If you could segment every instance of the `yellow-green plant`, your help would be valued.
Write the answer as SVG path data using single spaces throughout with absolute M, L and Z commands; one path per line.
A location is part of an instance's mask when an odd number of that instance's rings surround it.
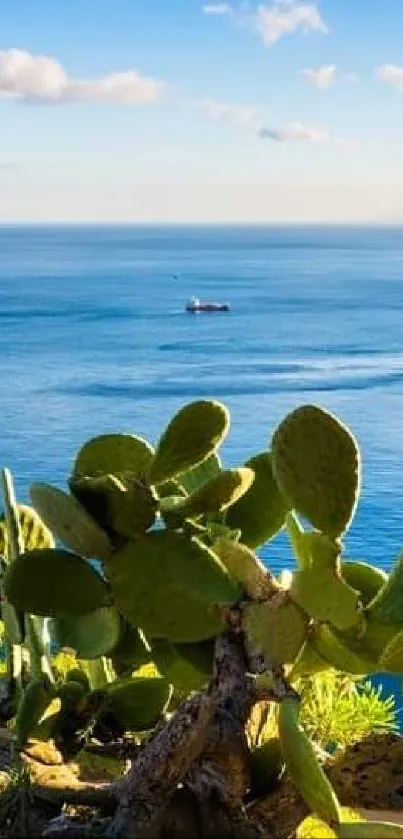
M 218 451 L 229 430 L 229 411 L 220 402 L 203 399 L 184 406 L 173 418 L 154 447 L 142 438 L 127 434 L 107 435 L 88 441 L 77 454 L 67 481 L 67 493 L 43 483 L 30 487 L 33 507 L 61 545 L 17 551 L 5 572 L 4 593 L 15 613 L 52 619 L 52 630 L 60 645 L 71 647 L 90 663 L 90 693 L 73 679 L 61 695 L 62 706 L 73 702 L 97 708 L 98 722 L 105 714 L 130 730 L 146 730 L 159 722 L 157 739 L 151 738 L 142 755 L 150 774 L 158 772 L 155 757 L 156 743 L 168 764 L 175 749 L 168 743 L 171 731 L 176 744 L 180 741 L 176 729 L 189 731 L 190 714 L 177 707 L 177 695 L 190 695 L 202 728 L 212 702 L 237 708 L 228 716 L 241 727 L 262 695 L 278 704 L 279 747 L 287 769 L 311 809 L 341 836 L 345 834 L 343 812 L 321 766 L 303 723 L 298 679 L 332 669 L 359 676 L 378 671 L 401 673 L 403 658 L 403 555 L 387 577 L 361 561 L 348 565 L 342 540 L 352 521 L 359 498 L 361 478 L 361 455 L 353 433 L 337 418 L 317 405 L 304 405 L 289 413 L 271 435 L 267 449 L 238 468 L 223 469 Z M 277 581 L 260 562 L 253 551 L 285 527 L 296 562 L 291 574 Z M 157 664 L 158 674 L 147 679 L 132 678 L 132 671 L 150 662 Z M 166 777 L 177 779 L 179 763 L 184 771 L 193 752 L 189 742 L 187 754 Z M 135 782 L 141 787 L 148 776 L 145 769 Z M 150 776 L 148 794 L 156 787 Z M 197 745 L 197 725 L 191 735 Z

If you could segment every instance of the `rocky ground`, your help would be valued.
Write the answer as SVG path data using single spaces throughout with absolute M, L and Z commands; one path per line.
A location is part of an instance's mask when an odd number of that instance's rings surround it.
M 72 763 L 65 764 L 60 754 L 52 745 L 31 740 L 17 764 L 13 759 L 9 732 L 2 730 L 0 736 L 0 839 L 15 839 L 26 836 L 51 838 L 65 835 L 72 839 L 80 836 L 95 837 L 104 835 L 113 809 L 113 803 L 106 793 L 105 783 L 117 780 L 125 772 L 126 760 L 89 753 Z M 369 811 L 386 811 L 403 812 L 403 738 L 395 733 L 371 735 L 328 762 L 328 773 L 342 804 Z M 244 824 L 240 825 L 239 836 L 258 837 L 276 836 L 280 839 L 293 839 L 298 824 L 307 814 L 306 807 L 286 777 L 272 793 L 262 800 L 254 801 L 247 805 Z M 162 836 L 174 839 L 202 839 L 201 825 L 203 820 L 193 811 L 191 798 L 186 806 L 185 793 L 181 791 L 181 819 L 177 819 L 174 810 L 170 810 Z M 70 826 L 68 832 L 64 828 L 68 822 Z

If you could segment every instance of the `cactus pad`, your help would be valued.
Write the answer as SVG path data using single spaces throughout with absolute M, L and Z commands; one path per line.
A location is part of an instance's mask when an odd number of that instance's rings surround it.
M 188 471 L 201 463 L 214 453 L 229 431 L 229 413 L 225 406 L 216 401 L 200 400 L 184 406 L 173 418 L 160 438 L 149 474 L 151 483 L 159 484 Z
M 160 674 L 166 678 L 181 694 L 187 695 L 192 691 L 199 690 L 211 679 L 212 673 L 212 659 L 209 672 L 205 673 L 205 668 L 201 669 L 189 660 L 181 655 L 181 647 L 188 645 L 175 645 L 163 639 L 157 639 L 153 642 L 152 649 L 152 656 Z
M 50 548 L 54 548 L 54 540 L 51 532 L 42 521 L 37 512 L 32 508 L 26 505 L 17 505 L 17 508 L 24 545 L 24 550 L 32 550 Z M 8 538 L 6 524 L 4 514 L 0 518 L 0 555 L 7 555 Z
M 73 618 L 65 616 L 53 619 L 51 625 L 51 634 L 55 641 L 61 648 L 72 648 L 80 659 L 91 659 L 106 655 L 114 649 L 119 641 L 121 629 L 121 620 L 119 615 L 113 607 L 103 607 L 85 615 Z
M 255 480 L 247 492 L 228 511 L 226 515 L 226 522 L 229 527 L 241 529 L 243 543 L 253 548 L 263 544 L 275 536 L 283 526 L 286 513 L 286 505 L 276 482 L 273 474 L 271 453 L 264 452 L 257 455 L 246 462 L 245 466 L 253 470 L 255 474 Z
M 274 434 L 272 443 L 274 475 L 283 495 L 293 509 L 305 516 L 316 528 L 335 538 L 347 529 L 355 511 L 360 487 L 360 458 L 358 446 L 350 431 L 333 415 L 315 405 L 306 405 L 295 410 L 284 419 Z
M 108 697 L 105 710 L 110 712 L 126 730 L 137 732 L 151 729 L 155 726 L 168 706 L 172 693 L 172 687 L 165 678 L 134 678 L 129 680 L 123 680 L 112 683 L 107 690 Z
M 122 619 L 122 627 L 120 639 L 111 654 L 112 663 L 117 675 L 129 672 L 133 672 L 151 661 L 151 647 L 141 630 L 133 627 L 126 621 Z
M 293 665 L 288 677 L 291 682 L 301 677 L 322 672 L 328 670 L 331 666 L 329 661 L 321 656 L 317 650 L 313 639 L 309 635 L 299 653 Z
M 56 617 L 60 615 L 80 616 L 107 605 L 110 598 L 108 586 L 91 565 L 79 556 L 62 550 L 45 550 L 28 552 L 21 555 L 8 567 L 5 577 L 5 594 L 7 599 L 18 611 L 43 616 Z
M 34 506 L 54 534 L 62 543 L 75 552 L 89 558 L 105 559 L 111 553 L 111 545 L 106 534 L 88 514 L 84 508 L 71 496 L 54 487 L 44 484 L 33 484 L 30 489 L 31 498 Z
M 364 675 L 379 672 L 379 667 L 377 659 L 364 641 L 359 638 L 356 639 L 335 631 L 330 627 L 323 624 L 315 628 L 315 633 L 313 639 L 313 643 L 316 651 L 320 656 L 328 661 L 331 666 L 340 671 L 356 675 Z
M 360 593 L 360 600 L 364 606 L 371 602 L 387 579 L 387 574 L 382 570 L 367 563 L 356 561 L 345 561 L 341 563 L 341 572 L 344 579 L 349 585 Z
M 244 616 L 244 630 L 254 644 L 265 652 L 274 666 L 293 663 L 306 639 L 308 631 L 308 619 L 301 609 L 289 599 L 288 595 L 280 593 L 273 600 L 263 603 L 246 604 Z
M 380 658 L 380 663 L 382 670 L 397 673 L 401 675 L 403 674 L 403 629 L 393 637 L 384 650 Z
M 222 471 L 204 484 L 195 492 L 182 500 L 176 498 L 175 506 L 172 512 L 179 513 L 184 518 L 197 518 L 203 515 L 219 513 L 225 510 L 246 492 L 254 480 L 254 474 L 251 469 L 242 468 Z
M 403 623 L 403 552 L 393 567 L 386 580 L 371 603 L 367 607 L 367 615 L 369 620 L 381 623 Z
M 154 451 L 151 445 L 141 437 L 128 434 L 109 434 L 96 437 L 88 441 L 78 452 L 73 469 L 74 477 L 97 476 L 108 474 L 131 473 L 137 475 L 142 475 L 146 473 L 154 456 Z
M 243 544 L 226 538 L 220 538 L 214 544 L 214 551 L 228 571 L 231 577 L 240 583 L 248 597 L 253 600 L 261 600 L 266 599 L 276 585 L 275 581 L 255 554 L 247 547 Z
M 156 530 L 129 542 L 107 562 L 107 574 L 113 590 L 118 608 L 133 626 L 140 626 L 149 638 L 161 637 L 176 642 L 191 642 L 204 640 L 223 630 L 220 605 L 233 605 L 240 596 L 241 588 L 230 577 L 217 556 L 197 539 L 175 532 Z
M 101 528 L 113 538 L 113 534 L 118 534 L 129 538 L 146 531 L 154 524 L 157 507 L 157 499 L 152 489 L 133 475 L 126 474 L 118 476 L 111 474 L 70 480 L 69 485 L 74 496 Z
M 321 533 L 308 532 L 303 534 L 300 538 L 305 558 L 304 566 L 296 570 L 293 576 L 290 592 L 292 598 L 310 617 L 320 621 L 329 622 L 341 630 L 352 628 L 359 623 L 361 616 L 359 600 L 359 593 L 348 585 L 341 577 L 340 568 L 339 545 L 333 542 Z
M 221 463 L 218 454 L 214 453 L 205 460 L 192 469 L 180 475 L 180 484 L 187 494 L 192 494 L 198 490 L 208 481 L 217 476 L 221 470 Z

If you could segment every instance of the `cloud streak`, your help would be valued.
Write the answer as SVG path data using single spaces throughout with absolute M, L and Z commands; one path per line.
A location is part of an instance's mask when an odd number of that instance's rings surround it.
M 403 89 L 403 66 L 400 66 L 392 64 L 385 64 L 375 69 L 376 77 L 380 80 L 384 82 L 389 83 L 399 88 Z
M 357 84 L 359 80 L 357 75 L 351 72 L 343 74 L 335 64 L 330 64 L 319 67 L 302 70 L 301 73 L 310 83 L 321 89 L 329 89 L 336 81 L 341 81 L 351 85 Z
M 294 123 L 283 129 L 277 129 L 266 126 L 261 127 L 258 132 L 258 136 L 262 139 L 271 140 L 277 142 L 298 141 L 319 142 L 321 143 L 329 141 L 331 138 L 328 130 L 320 127 L 309 126 L 299 123 Z
M 310 82 L 321 89 L 327 89 L 336 81 L 338 74 L 338 70 L 336 64 L 330 64 L 330 65 L 314 68 L 309 68 L 302 71 L 302 75 Z
M 203 10 L 205 14 L 210 15 L 215 15 L 220 16 L 231 15 L 233 12 L 233 10 L 229 3 L 223 2 L 224 3 L 208 4 L 204 5 Z
M 274 0 L 270 3 L 261 3 L 256 6 L 254 11 L 245 11 L 245 4 L 236 6 L 226 3 L 208 4 L 203 7 L 204 13 L 231 17 L 237 24 L 248 28 L 258 34 L 263 43 L 267 47 L 271 47 L 285 36 L 300 32 L 304 33 L 317 32 L 324 34 L 328 34 L 328 28 L 320 12 L 316 2 L 304 2 L 304 0 Z
M 90 102 L 134 106 L 154 103 L 159 97 L 165 86 L 163 82 L 142 75 L 135 70 L 114 73 L 95 79 L 71 78 L 58 60 L 50 56 L 34 55 L 25 50 L 10 49 L 0 52 L 0 98 L 53 104 L 79 102 Z

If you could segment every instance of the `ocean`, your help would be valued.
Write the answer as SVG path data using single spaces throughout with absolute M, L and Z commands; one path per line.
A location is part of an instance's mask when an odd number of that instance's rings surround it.
M 222 451 L 225 464 L 236 465 L 268 446 L 271 433 L 286 412 L 303 403 L 314 402 L 336 413 L 357 435 L 363 454 L 363 489 L 359 510 L 345 542 L 348 556 L 388 568 L 403 544 L 402 498 L 403 492 L 403 228 L 316 227 L 18 226 L 0 228 L 0 393 L 1 415 L 0 465 L 12 469 L 19 497 L 26 501 L 29 483 L 44 480 L 63 487 L 76 450 L 89 437 L 111 431 L 137 432 L 154 442 L 173 413 L 189 400 L 205 397 L 220 399 L 230 408 L 233 426 Z M 193 315 L 185 312 L 185 302 L 192 296 L 231 303 L 231 312 Z M 276 571 L 290 561 L 287 542 L 282 536 L 263 550 L 264 560 Z
M 345 542 L 347 556 L 389 568 L 403 545 L 403 228 L 393 227 L 65 226 L 0 227 L 0 466 L 12 469 L 19 499 L 27 502 L 29 484 L 41 480 L 64 487 L 76 451 L 89 437 L 108 432 L 135 432 L 155 442 L 173 413 L 188 400 L 211 396 L 228 404 L 232 418 L 231 433 L 222 450 L 224 463 L 236 466 L 268 446 L 271 434 L 286 412 L 303 403 L 316 403 L 334 412 L 353 429 L 363 449 L 363 483 L 361 503 Z M 292 564 L 286 537 L 281 536 L 262 550 L 263 559 L 275 572 Z M 190 296 L 230 303 L 230 313 L 189 315 L 183 308 Z M 394 692 L 401 706 L 400 680 L 381 679 Z

